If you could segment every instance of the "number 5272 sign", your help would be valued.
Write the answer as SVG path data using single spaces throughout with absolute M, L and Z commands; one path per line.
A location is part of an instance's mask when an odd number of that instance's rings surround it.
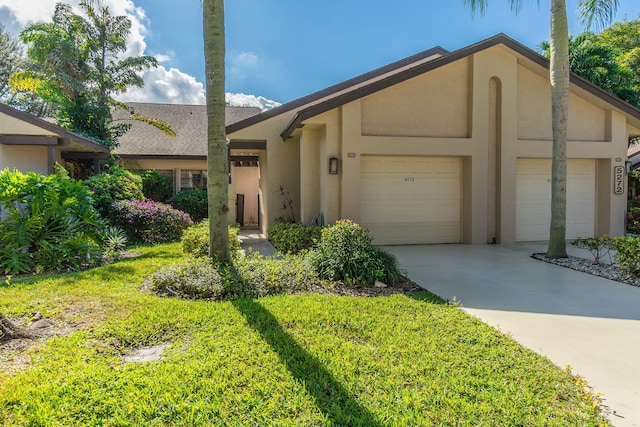
M 624 194 L 624 190 L 625 186 L 624 184 L 625 178 L 625 168 L 622 166 L 614 166 L 614 195 L 620 195 Z

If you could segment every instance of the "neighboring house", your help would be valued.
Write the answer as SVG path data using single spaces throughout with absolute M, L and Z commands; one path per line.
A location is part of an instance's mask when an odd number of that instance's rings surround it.
M 196 188 L 206 189 L 207 179 L 207 118 L 205 105 L 154 104 L 129 102 L 130 112 L 122 111 L 115 112 L 114 119 L 118 121 L 131 120 L 132 128 L 120 138 L 118 147 L 115 152 L 122 160 L 125 167 L 131 170 L 156 170 L 169 178 L 175 193 Z M 229 145 L 230 151 L 230 220 L 238 222 L 244 226 L 258 226 L 260 217 L 258 158 L 258 153 L 252 144 L 234 142 Z M 133 120 L 128 117 L 131 113 L 136 113 L 149 117 L 162 120 L 169 124 L 177 134 L 171 138 L 159 130 L 145 123 Z M 226 124 L 228 125 L 261 113 L 260 108 L 226 107 Z M 261 143 L 257 148 L 263 148 Z
M 65 165 L 69 163 L 82 163 L 93 162 L 93 169 L 99 172 L 99 160 L 109 158 L 109 148 L 90 139 L 71 132 L 61 127 L 27 113 L 15 109 L 0 103 L 0 170 L 7 168 L 11 170 L 15 169 L 25 172 L 31 171 L 43 174 L 51 174 L 56 162 Z
M 231 147 L 246 147 L 251 156 L 257 156 L 260 173 L 260 205 L 263 230 L 278 217 L 289 214 L 283 207 L 290 199 L 296 219 L 309 223 L 320 212 L 328 223 L 347 217 L 369 227 L 377 244 L 465 243 L 479 244 L 547 240 L 550 220 L 551 112 L 548 60 L 504 35 L 498 35 L 453 52 L 434 48 L 226 127 Z M 640 134 L 640 110 L 572 74 L 568 137 L 567 238 L 623 234 L 626 208 L 625 164 L 629 139 Z

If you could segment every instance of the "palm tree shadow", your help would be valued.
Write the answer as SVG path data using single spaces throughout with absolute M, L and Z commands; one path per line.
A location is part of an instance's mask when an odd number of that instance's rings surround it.
M 244 316 L 251 327 L 258 332 L 278 355 L 291 374 L 301 382 L 309 394 L 313 396 L 315 403 L 327 418 L 331 420 L 333 425 L 348 426 L 381 426 L 374 416 L 351 395 L 340 382 L 336 381 L 328 370 L 312 355 L 299 345 L 291 335 L 284 331 L 274 316 L 257 301 L 249 299 L 237 299 L 233 303 L 236 308 Z

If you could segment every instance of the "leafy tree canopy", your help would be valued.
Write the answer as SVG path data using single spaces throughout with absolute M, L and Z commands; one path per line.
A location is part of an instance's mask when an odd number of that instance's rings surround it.
M 569 38 L 570 70 L 598 86 L 635 106 L 640 108 L 640 19 L 616 23 L 599 34 L 587 32 Z M 545 56 L 549 58 L 549 42 L 542 42 L 538 48 Z
M 117 146 L 117 139 L 131 127 L 130 123 L 113 123 L 110 112 L 114 109 L 128 109 L 126 105 L 112 98 L 132 87 L 142 87 L 144 83 L 140 75 L 141 71 L 157 66 L 157 60 L 151 56 L 124 57 L 131 28 L 131 21 L 125 16 L 114 16 L 97 0 L 84 0 L 79 3 L 85 16 L 74 13 L 70 5 L 57 2 L 52 22 L 32 24 L 21 33 L 21 40 L 28 45 L 27 57 L 38 66 L 34 69 L 17 72 L 9 79 L 12 87 L 35 93 L 43 99 L 59 107 L 57 114 L 58 123 L 69 129 L 103 142 L 112 147 Z M 172 130 L 164 122 L 135 115 L 134 119 L 145 121 L 171 134 Z

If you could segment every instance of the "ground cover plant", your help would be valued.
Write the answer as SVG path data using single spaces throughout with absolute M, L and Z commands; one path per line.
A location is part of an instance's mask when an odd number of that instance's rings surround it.
M 136 248 L 143 256 L 81 272 L 58 275 L 13 279 L 0 286 L 0 312 L 26 325 L 35 314 L 51 322 L 52 337 L 0 346 L 0 424 L 8 426 L 98 425 L 113 426 L 170 425 L 353 426 L 506 425 L 605 425 L 593 400 L 583 389 L 583 382 L 453 306 L 425 292 L 368 298 L 307 293 L 218 302 L 161 297 L 140 289 L 146 278 L 162 267 L 183 259 L 179 243 Z M 135 349 L 163 344 L 161 360 L 142 362 L 126 362 Z

